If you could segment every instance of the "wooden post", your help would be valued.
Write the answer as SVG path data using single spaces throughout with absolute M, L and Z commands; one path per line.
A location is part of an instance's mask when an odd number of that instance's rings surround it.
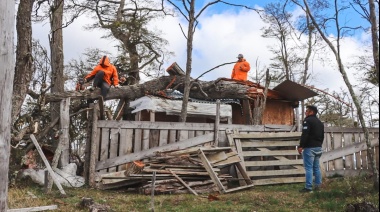
M 31 133 L 30 137 L 35 146 L 41 157 L 44 163 L 52 178 L 54 182 L 57 186 L 62 195 L 66 195 L 66 194 L 61 185 L 57 179 L 55 174 L 46 158 L 43 152 L 34 135 L 32 134 Z
M 60 117 L 61 133 L 59 138 L 59 142 L 52 161 L 51 166 L 52 168 L 56 168 L 58 165 L 60 157 L 61 159 L 61 165 L 64 166 L 68 164 L 69 158 L 69 124 L 70 118 L 69 114 L 70 98 L 69 98 L 62 100 L 60 106 Z M 51 178 L 51 176 L 49 176 L 47 180 L 47 190 L 46 188 L 47 193 L 51 192 L 53 184 L 53 182 Z M 65 156 L 61 153 L 65 152 Z
M 69 137 L 70 114 L 69 115 L 70 103 L 70 98 L 66 98 L 61 101 L 60 106 L 60 123 L 61 133 L 59 137 L 59 142 L 61 143 L 62 147 L 62 151 L 60 160 L 60 164 L 63 168 L 64 167 L 69 164 L 69 150 L 70 146 Z
M 219 133 L 220 117 L 220 99 L 217 99 L 216 104 L 216 112 L 214 128 L 214 145 L 217 146 L 219 145 Z
M 89 174 L 91 155 L 91 144 L 92 126 L 93 122 L 89 121 L 87 123 L 87 136 L 85 149 L 84 168 L 83 175 L 85 179 L 85 182 L 88 186 L 89 184 Z M 87 120 L 93 120 L 93 114 L 95 113 L 91 112 L 94 110 L 94 105 L 92 102 L 89 106 L 92 111 L 88 112 Z
M 14 33 L 15 23 L 14 25 L 15 17 L 15 1 L 0 1 L 0 52 L 1 50 L 0 61 L 1 66 L 0 71 L 0 122 L 0 194 L 0 211 L 6 211 L 7 207 L 8 185 L 9 156 L 10 156 L 11 126 L 11 113 L 14 72 L 15 65 L 14 58 Z
M 93 109 L 93 113 L 92 118 L 93 116 L 92 125 L 91 144 L 91 148 L 89 172 L 89 184 L 91 187 L 95 187 L 95 165 L 97 161 L 98 151 L 96 143 L 98 142 L 99 135 L 97 134 L 98 130 L 97 131 L 98 114 L 97 116 L 99 105 L 97 104 L 95 104 Z
M 156 173 L 155 171 L 153 172 L 152 181 L 151 196 L 151 206 L 150 211 L 154 211 L 154 194 L 156 179 Z

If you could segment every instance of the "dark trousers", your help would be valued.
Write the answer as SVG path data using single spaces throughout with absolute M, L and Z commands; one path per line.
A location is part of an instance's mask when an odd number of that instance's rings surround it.
M 103 97 L 104 100 L 106 96 L 107 95 L 110 88 L 110 86 L 107 82 L 103 80 L 104 74 L 104 72 L 102 71 L 98 71 L 94 78 L 93 86 L 95 87 L 99 87 L 101 90 L 101 94 Z

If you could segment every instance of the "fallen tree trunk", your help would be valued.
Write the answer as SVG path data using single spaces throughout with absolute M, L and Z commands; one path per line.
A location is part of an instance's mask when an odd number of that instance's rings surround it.
M 247 81 L 246 82 L 233 80 L 225 78 L 220 78 L 214 81 L 192 81 L 191 85 L 190 97 L 200 99 L 226 99 L 230 98 L 235 99 L 246 99 L 263 95 L 263 87 L 251 82 Z M 159 78 L 136 85 L 122 86 L 118 88 L 111 88 L 105 100 L 116 99 L 126 99 L 133 100 L 148 95 L 156 95 L 165 96 L 164 90 L 169 89 L 174 89 L 184 92 L 184 84 L 185 76 L 164 76 Z M 45 103 L 56 102 L 69 97 L 72 99 L 97 99 L 100 95 L 100 89 L 96 89 L 93 91 L 87 90 L 80 92 L 76 91 L 72 91 L 53 93 L 46 94 Z

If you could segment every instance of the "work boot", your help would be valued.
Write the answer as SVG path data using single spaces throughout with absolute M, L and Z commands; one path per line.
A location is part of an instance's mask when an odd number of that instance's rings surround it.
M 314 192 L 310 189 L 304 188 L 298 191 L 301 193 L 310 193 Z

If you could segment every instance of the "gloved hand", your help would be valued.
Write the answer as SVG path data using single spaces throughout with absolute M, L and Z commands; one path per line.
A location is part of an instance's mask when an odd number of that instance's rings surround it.
M 302 147 L 298 147 L 298 149 L 297 149 L 299 154 L 302 154 L 303 148 Z
M 88 79 L 86 78 L 84 78 L 84 83 L 87 83 L 88 81 Z
M 116 88 L 120 88 L 120 87 L 119 83 L 118 85 L 113 86 Z

